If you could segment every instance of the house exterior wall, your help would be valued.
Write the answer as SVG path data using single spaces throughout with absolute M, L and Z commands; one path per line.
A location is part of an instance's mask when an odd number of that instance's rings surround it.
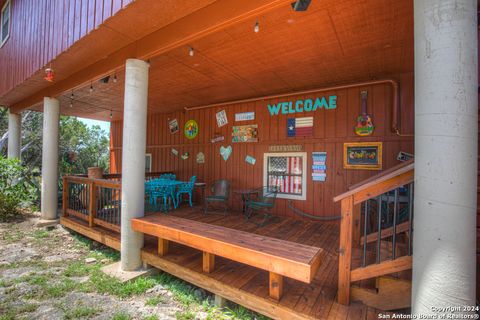
M 305 201 L 292 201 L 295 207 L 307 213 L 322 216 L 337 214 L 340 206 L 333 203 L 333 197 L 347 190 L 349 186 L 378 173 L 378 171 L 360 170 L 347 170 L 343 168 L 343 142 L 383 141 L 383 170 L 398 164 L 396 158 L 399 151 L 413 153 L 413 137 L 401 137 L 391 132 L 392 102 L 392 91 L 391 86 L 384 84 L 319 93 L 306 96 L 293 96 L 283 99 L 276 99 L 209 108 L 192 111 L 183 111 L 167 114 L 150 114 L 147 120 L 147 153 L 152 153 L 152 171 L 174 171 L 180 180 L 188 180 L 192 174 L 208 183 L 218 179 L 229 179 L 233 189 L 253 188 L 263 186 L 263 155 L 268 152 L 269 145 L 301 144 L 307 155 L 308 162 L 307 175 L 307 197 Z M 337 108 L 333 110 L 318 110 L 293 116 L 314 116 L 314 136 L 310 138 L 287 138 L 286 127 L 287 115 L 271 116 L 266 105 L 281 101 L 310 98 L 337 94 Z M 400 87 L 401 110 L 400 117 L 402 133 L 413 134 L 413 74 L 403 74 L 398 76 Z M 353 130 L 361 110 L 360 90 L 368 90 L 368 112 L 373 118 L 375 130 L 371 137 L 358 137 Z M 114 121 L 111 126 L 111 172 L 121 172 L 122 121 Z M 232 143 L 231 138 L 232 125 L 244 125 L 247 124 L 258 124 L 258 143 Z M 327 151 L 327 182 L 313 182 L 311 176 L 312 151 Z M 199 134 L 195 139 L 189 140 L 183 135 L 183 125 L 190 119 L 195 119 L 199 125 Z M 280 215 L 295 216 L 284 199 L 277 199 L 276 213 Z M 234 122 L 235 113 L 255 111 L 255 120 Z M 227 112 L 228 124 L 218 129 L 215 113 L 223 109 Z M 223 146 L 231 145 L 234 151 L 226 162 L 220 157 L 219 148 Z M 181 132 L 173 134 L 169 133 L 168 120 L 177 118 Z M 230 205 L 237 210 L 241 209 L 240 197 L 232 194 Z M 214 144 L 210 142 L 216 133 L 224 136 L 226 140 Z M 205 164 L 198 164 L 195 159 L 198 152 L 205 153 Z M 247 154 L 256 158 L 256 164 L 252 166 L 244 161 Z M 182 160 L 180 156 L 186 152 L 190 153 L 188 159 Z M 172 147 L 179 151 L 179 156 L 174 156 L 171 151 Z
M 10 37 L 0 50 L 0 97 L 46 66 L 60 54 L 68 49 L 76 42 L 100 25 L 107 19 L 129 4 L 133 0 L 39 0 L 31 1 L 11 0 L 11 24 Z M 0 0 L 1 8 L 6 0 Z

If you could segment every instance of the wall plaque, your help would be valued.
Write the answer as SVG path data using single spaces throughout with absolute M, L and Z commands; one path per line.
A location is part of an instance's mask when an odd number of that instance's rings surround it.
M 344 168 L 347 169 L 382 170 L 382 142 L 361 142 L 359 143 L 344 143 Z
M 270 145 L 268 150 L 270 151 L 268 152 L 295 152 L 302 151 L 303 147 L 302 145 Z

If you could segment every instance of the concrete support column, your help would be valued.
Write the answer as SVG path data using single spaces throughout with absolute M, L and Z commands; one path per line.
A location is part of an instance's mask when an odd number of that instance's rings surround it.
M 142 262 L 140 256 L 140 251 L 143 246 L 143 234 L 136 232 L 131 229 L 130 219 L 144 216 L 144 193 L 145 171 L 146 136 L 147 105 L 148 89 L 148 74 L 149 64 L 145 61 L 134 59 L 128 59 L 126 63 L 124 107 L 123 139 L 122 162 L 122 197 L 121 232 L 121 271 L 132 271 L 142 267 Z
M 415 170 L 413 268 L 412 313 L 417 314 L 429 314 L 442 313 L 432 308 L 470 306 L 475 305 L 477 166 L 478 148 L 478 124 L 477 89 L 478 83 L 477 1 L 467 0 L 414 0 L 415 90 Z
M 8 118 L 8 158 L 15 158 L 20 159 L 21 153 L 21 115 L 13 113 L 9 111 Z
M 60 103 L 56 98 L 44 97 L 43 132 L 42 163 L 42 176 L 41 199 L 41 211 L 43 220 L 53 220 L 57 218 L 58 202 L 58 161 L 59 139 L 59 119 Z

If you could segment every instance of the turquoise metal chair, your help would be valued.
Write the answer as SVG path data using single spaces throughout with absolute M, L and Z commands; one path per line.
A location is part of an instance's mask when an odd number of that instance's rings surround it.
M 184 183 L 178 186 L 176 194 L 177 206 L 180 204 L 184 194 L 188 194 L 189 198 L 189 204 L 192 208 L 193 205 L 192 200 L 193 194 L 193 190 L 196 179 L 196 176 L 192 176 L 189 182 Z
M 205 196 L 204 205 L 204 213 L 206 214 L 210 203 L 223 203 L 224 207 L 224 213 L 226 216 L 228 209 L 228 201 L 229 197 L 230 183 L 226 180 L 218 180 L 213 183 L 211 190 L 211 195 Z
M 257 192 L 250 194 L 246 200 L 245 206 L 246 206 L 245 216 L 245 220 L 248 221 L 252 216 L 256 212 L 264 214 L 264 219 L 258 226 L 264 226 L 272 216 L 270 211 L 274 208 L 276 199 L 278 192 L 278 188 L 273 186 L 268 187 L 264 187 L 257 189 Z

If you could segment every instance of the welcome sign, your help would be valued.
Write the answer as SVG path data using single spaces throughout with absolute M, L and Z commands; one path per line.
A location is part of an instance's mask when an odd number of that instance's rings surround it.
M 282 114 L 290 114 L 306 112 L 312 112 L 318 109 L 324 109 L 328 110 L 332 109 L 336 109 L 337 105 L 337 96 L 335 95 L 325 97 L 319 97 L 315 99 L 299 99 L 295 101 L 290 101 L 280 102 L 276 104 L 269 104 L 267 106 L 271 116 Z

